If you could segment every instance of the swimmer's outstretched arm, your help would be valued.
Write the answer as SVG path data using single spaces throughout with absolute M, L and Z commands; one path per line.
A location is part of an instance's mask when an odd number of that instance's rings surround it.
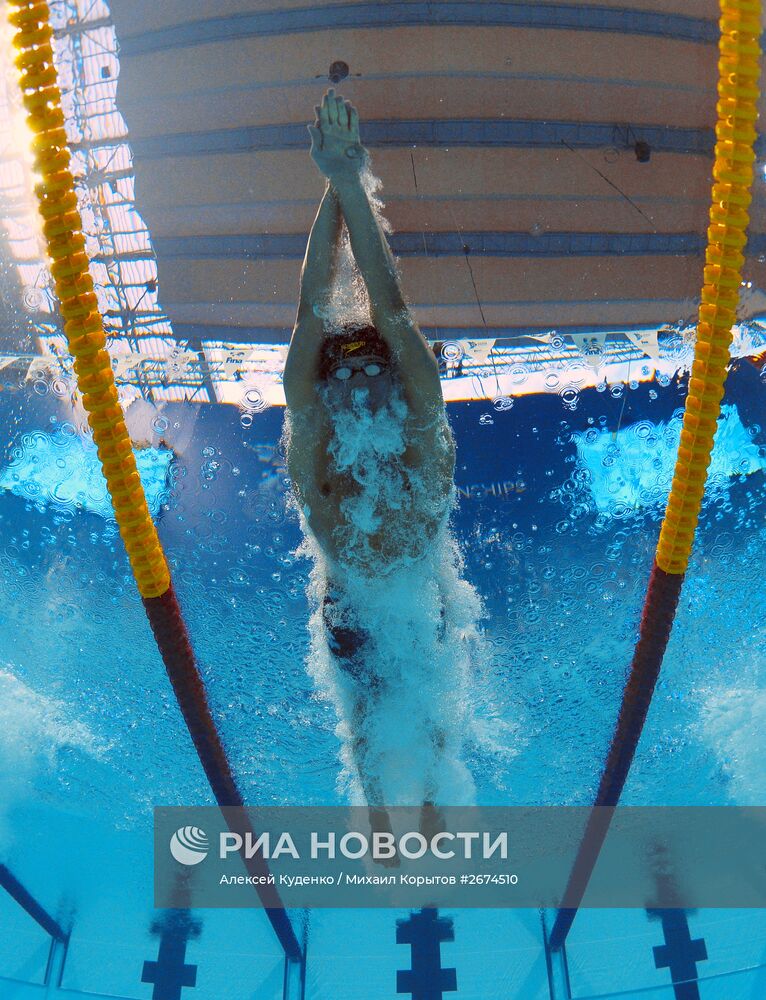
M 311 156 L 335 189 L 348 230 L 353 253 L 369 292 L 373 322 L 398 359 L 409 402 L 415 413 L 426 418 L 444 410 L 436 359 L 411 316 L 400 287 L 394 260 L 386 238 L 374 214 L 360 177 L 367 155 L 359 139 L 358 113 L 353 106 L 328 90 L 318 111 L 318 124 L 308 128 L 312 138 Z
M 283 383 L 288 405 L 293 409 L 313 403 L 319 355 L 325 327 L 316 310 L 328 292 L 332 282 L 337 243 L 340 234 L 341 214 L 337 196 L 329 182 L 310 233 L 301 274 L 300 297 L 297 315 L 283 374 Z

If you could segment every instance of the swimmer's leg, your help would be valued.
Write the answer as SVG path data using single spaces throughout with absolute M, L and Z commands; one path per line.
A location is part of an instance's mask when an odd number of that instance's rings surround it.
M 390 818 L 384 806 L 382 789 L 379 779 L 374 772 L 374 765 L 371 760 L 369 742 L 366 735 L 366 731 L 370 716 L 370 707 L 377 700 L 371 690 L 357 695 L 352 714 L 352 733 L 351 750 L 368 805 L 368 815 L 372 833 L 378 832 L 393 833 Z M 390 858 L 376 858 L 375 860 L 387 867 L 399 866 L 399 858 L 395 855 Z
M 424 836 L 431 837 L 446 830 L 446 824 L 443 813 L 435 803 L 437 787 L 437 775 L 443 761 L 447 742 L 447 735 L 445 729 L 436 724 L 429 722 L 426 727 L 433 752 L 431 758 L 430 767 L 426 774 L 424 785 L 424 797 L 420 817 L 419 830 Z M 440 618 L 437 631 L 437 639 L 440 643 L 445 640 L 446 632 L 446 606 L 443 592 L 441 598 Z
M 442 812 L 435 804 L 437 778 L 436 774 L 442 762 L 446 745 L 446 733 L 444 729 L 429 723 L 428 734 L 433 751 L 431 765 L 427 774 L 424 787 L 424 800 L 421 809 L 419 831 L 425 836 L 429 838 L 440 832 L 446 831 L 446 823 Z
M 351 723 L 352 734 L 351 745 L 352 754 L 369 808 L 383 809 L 383 799 L 381 785 L 371 766 L 370 748 L 366 733 L 369 717 L 369 697 L 364 695 L 357 695 L 353 707 Z

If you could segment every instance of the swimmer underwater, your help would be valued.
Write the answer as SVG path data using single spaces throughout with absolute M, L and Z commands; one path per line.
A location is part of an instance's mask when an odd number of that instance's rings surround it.
M 361 180 L 368 156 L 360 141 L 358 112 L 352 104 L 328 90 L 310 132 L 312 159 L 328 182 L 310 234 L 302 270 L 298 311 L 284 370 L 284 388 L 290 425 L 286 461 L 303 522 L 321 550 L 324 571 L 321 610 L 328 648 L 352 689 L 347 720 L 351 733 L 351 753 L 366 798 L 373 830 L 391 830 L 371 760 L 366 732 L 370 715 L 386 683 L 369 655 L 375 640 L 356 621 L 346 579 L 379 581 L 394 564 L 422 560 L 452 507 L 455 449 L 442 395 L 437 361 L 409 311 L 401 291 L 392 254 Z M 338 459 L 343 449 L 339 427 L 355 425 L 357 417 L 372 421 L 388 406 L 399 406 L 403 445 L 380 458 L 400 488 L 376 499 L 364 513 L 362 502 L 366 476 Z M 335 255 L 344 219 L 351 248 L 369 296 L 371 323 L 329 325 L 323 314 L 335 273 Z M 426 779 L 421 814 L 421 830 L 433 832 L 443 822 Z M 432 752 L 437 757 L 444 749 L 444 734 L 436 723 L 427 729 Z

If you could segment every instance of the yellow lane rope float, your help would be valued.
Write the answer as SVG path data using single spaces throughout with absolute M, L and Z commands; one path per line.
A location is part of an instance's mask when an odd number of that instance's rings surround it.
M 35 165 L 41 179 L 36 189 L 60 309 L 81 392 L 116 516 L 149 621 L 190 734 L 211 787 L 221 808 L 245 805 L 213 716 L 157 533 L 150 516 L 118 397 L 88 262 L 77 203 L 52 48 L 48 6 L 44 0 L 7 0 L 10 21 L 16 31 L 14 40 L 23 98 L 32 130 Z M 256 882 L 256 891 L 288 958 L 297 961 L 302 959 L 302 949 L 275 887 Z M 269 874 L 264 862 L 256 858 L 247 862 L 252 875 Z M 247 817 L 239 822 L 255 835 Z
M 645 722 L 668 643 L 697 524 L 722 399 L 740 287 L 754 169 L 760 50 L 760 0 L 720 0 L 719 74 L 715 157 L 708 238 L 694 362 L 685 408 L 682 434 L 669 500 L 643 608 L 640 630 L 611 743 L 607 754 L 594 805 L 568 881 L 565 906 L 559 909 L 548 941 L 555 951 L 564 944 L 586 889 L 626 781 Z
M 41 179 L 35 187 L 64 328 L 81 391 L 118 524 L 142 598 L 160 597 L 170 586 L 169 571 L 145 497 L 118 397 L 89 265 L 73 177 L 69 169 L 70 158 L 51 43 L 52 34 L 47 3 L 7 0 L 10 22 L 15 29 L 14 46 L 19 51 L 14 63 L 20 72 L 20 83 L 29 126 L 34 133 L 33 152 L 36 171 Z
M 722 399 L 742 275 L 754 169 L 760 50 L 761 0 L 721 0 L 719 71 L 715 157 L 704 279 L 698 318 L 697 340 L 673 482 L 655 558 L 659 567 L 667 573 L 683 574 L 687 567 L 700 509 Z

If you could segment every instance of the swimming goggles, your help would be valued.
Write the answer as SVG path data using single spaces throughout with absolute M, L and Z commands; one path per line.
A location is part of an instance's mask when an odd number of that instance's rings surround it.
M 375 377 L 381 374 L 385 366 L 372 362 L 365 365 L 360 369 L 353 369 L 346 365 L 335 368 L 332 373 L 334 378 L 343 381 L 348 380 L 355 371 L 363 371 L 366 376 L 371 377 Z

